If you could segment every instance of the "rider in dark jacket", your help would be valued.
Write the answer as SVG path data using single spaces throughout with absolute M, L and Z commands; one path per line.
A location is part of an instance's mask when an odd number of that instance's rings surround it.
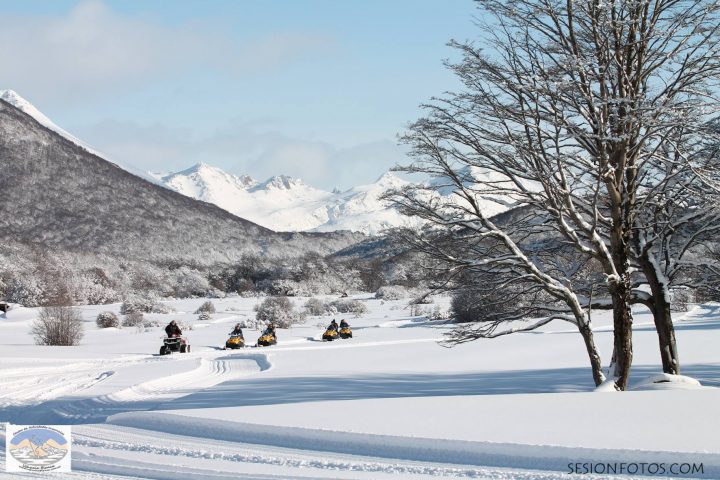
M 173 320 L 165 327 L 165 331 L 168 337 L 176 337 L 182 336 L 182 332 L 180 328 L 177 324 L 175 320 Z
M 243 337 L 243 334 L 242 329 L 239 323 L 237 324 L 236 324 L 232 332 L 230 332 L 230 335 L 238 335 L 242 337 Z
M 264 335 L 268 334 L 274 336 L 272 337 L 276 337 L 275 327 L 273 323 L 270 323 L 266 328 L 262 335 Z
M 342 329 L 345 328 L 349 328 L 349 324 L 347 323 L 345 319 L 342 319 L 339 326 L 341 330 Z
M 328 330 L 338 331 L 338 325 L 335 319 L 333 319 L 327 329 Z

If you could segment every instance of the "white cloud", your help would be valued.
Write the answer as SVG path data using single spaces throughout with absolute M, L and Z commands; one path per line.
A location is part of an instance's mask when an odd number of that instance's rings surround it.
M 301 140 L 276 131 L 258 131 L 253 125 L 238 123 L 228 125 L 210 135 L 200 138 L 193 138 L 189 130 L 177 128 L 173 129 L 159 125 L 143 126 L 133 122 L 107 121 L 72 132 L 117 161 L 144 170 L 160 171 L 179 170 L 201 161 L 237 174 L 248 174 L 261 180 L 273 175 L 284 174 L 301 178 L 309 184 L 328 189 L 335 187 L 344 188 L 373 181 L 396 163 L 403 161 L 404 150 L 390 140 L 385 140 L 357 145 L 347 148 L 338 148 L 326 142 Z
M 239 75 L 276 68 L 303 55 L 331 48 L 334 40 L 326 37 L 300 32 L 279 32 L 243 41 L 215 25 L 201 24 L 162 25 L 145 18 L 132 17 L 115 12 L 99 0 L 89 0 L 81 3 L 63 17 L 0 15 L 0 86 L 32 93 L 32 98 L 42 102 L 57 102 L 59 98 L 69 101 L 88 97 L 93 93 L 128 89 L 154 78 L 158 79 L 198 70 L 209 70 L 228 75 Z

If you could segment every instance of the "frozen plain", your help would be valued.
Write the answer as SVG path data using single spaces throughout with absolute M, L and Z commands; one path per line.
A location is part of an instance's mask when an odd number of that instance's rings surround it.
M 720 306 L 698 305 L 689 312 L 674 314 L 684 374 L 701 380 L 702 388 L 687 384 L 659 384 L 624 393 L 595 392 L 582 341 L 570 324 L 555 321 L 538 332 L 513 335 L 446 348 L 437 343 L 450 326 L 411 315 L 406 300 L 382 301 L 360 294 L 370 311 L 358 318 L 349 317 L 355 338 L 328 343 L 318 340 L 329 317 L 309 317 L 305 325 L 279 331 L 278 346 L 233 351 L 220 349 L 234 323 L 253 318 L 256 298 L 212 299 L 217 311 L 209 321 L 198 321 L 194 312 L 204 299 L 168 301 L 177 313 L 145 315 L 164 324 L 175 318 L 193 327 L 185 332 L 192 345 L 192 353 L 158 357 L 163 329 L 97 329 L 94 320 L 99 311 L 119 311 L 119 304 L 81 307 L 86 324 L 86 336 L 78 347 L 36 347 L 28 329 L 38 310 L 17 308 L 0 318 L 0 421 L 21 424 L 73 424 L 73 473 L 52 478 L 228 479 L 233 478 L 420 478 L 459 477 L 501 479 L 615 478 L 605 475 L 568 475 L 568 464 L 580 462 L 671 463 L 703 463 L 704 472 L 690 477 L 720 478 L 720 417 L 716 414 L 720 396 Z M 638 309 L 635 321 L 635 357 L 631 385 L 659 372 L 655 332 L 649 314 Z M 593 313 L 597 341 L 607 365 L 612 341 L 609 314 Z M 259 331 L 245 329 L 247 342 L 254 343 Z M 19 474 L 6 474 L 0 464 L 0 478 L 20 478 Z M 436 303 L 446 310 L 447 299 L 439 298 Z M 306 299 L 292 299 L 299 307 Z

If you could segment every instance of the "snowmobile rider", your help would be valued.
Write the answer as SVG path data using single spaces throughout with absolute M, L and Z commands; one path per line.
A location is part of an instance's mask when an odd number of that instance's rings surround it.
M 165 328 L 166 333 L 169 338 L 182 336 L 182 332 L 180 328 L 177 324 L 175 320 L 172 320 Z
M 270 323 L 266 328 L 264 332 L 263 331 L 263 335 L 271 335 L 276 338 L 276 336 L 275 327 L 273 323 Z
M 339 326 L 340 326 L 340 329 L 347 328 L 351 327 L 348 324 L 345 319 L 342 319 Z
M 338 330 L 338 325 L 335 319 L 333 319 L 330 324 L 327 328 L 327 330 L 332 330 L 337 332 Z
M 242 330 L 240 323 L 236 324 L 232 332 L 230 332 L 231 337 L 232 336 L 237 335 L 244 338 Z

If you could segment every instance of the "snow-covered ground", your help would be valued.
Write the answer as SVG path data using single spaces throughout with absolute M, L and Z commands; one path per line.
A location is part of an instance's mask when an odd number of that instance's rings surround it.
M 700 380 L 702 385 L 643 384 L 642 380 L 659 372 L 656 336 L 648 312 L 636 311 L 635 358 L 631 383 L 640 389 L 623 393 L 594 392 L 582 341 L 567 323 L 552 323 L 539 332 L 513 335 L 445 349 L 437 343 L 449 326 L 410 315 L 406 300 L 382 301 L 361 295 L 370 311 L 359 318 L 347 317 L 353 327 L 354 339 L 320 342 L 323 327 L 332 317 L 309 317 L 305 325 L 279 331 L 279 345 L 231 351 L 221 348 L 234 323 L 252 318 L 257 300 L 234 297 L 212 300 L 218 310 L 209 321 L 199 321 L 193 313 L 204 299 L 168 301 L 177 313 L 145 315 L 164 324 L 175 318 L 193 327 L 186 331 L 192 353 L 158 357 L 163 329 L 97 329 L 94 319 L 101 310 L 119 311 L 119 305 L 82 307 L 87 335 L 78 347 L 37 347 L 28 332 L 37 310 L 16 308 L 0 319 L 0 420 L 18 424 L 73 424 L 73 473 L 52 478 L 228 479 L 233 478 L 354 478 L 363 479 L 461 477 L 499 479 L 616 478 L 606 474 L 569 476 L 569 464 L 611 463 L 621 465 L 703 463 L 703 472 L 684 477 L 720 478 L 720 417 L 715 413 L 720 399 L 720 306 L 700 306 L 685 314 L 676 314 L 678 340 L 685 374 Z M 607 364 L 612 340 L 609 314 L 594 314 L 597 341 Z M 0 478 L 34 477 L 30 474 L 6 474 L 0 464 Z M 254 343 L 260 332 L 246 329 L 247 343 Z M 436 303 L 446 310 L 447 299 L 439 298 Z M 300 306 L 306 299 L 292 299 Z

